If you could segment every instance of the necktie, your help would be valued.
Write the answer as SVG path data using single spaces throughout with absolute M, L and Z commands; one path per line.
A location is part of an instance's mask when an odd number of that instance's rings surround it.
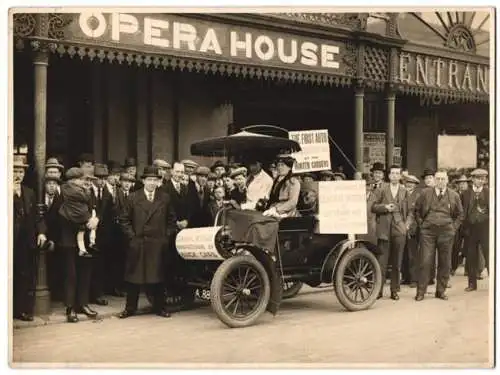
M 98 198 L 100 202 L 102 199 L 102 188 L 99 188 L 98 193 Z
M 125 191 L 124 194 L 125 198 L 127 198 L 129 193 L 127 192 L 129 191 Z
M 439 189 L 439 192 L 438 199 L 441 200 L 444 194 L 443 191 L 443 189 Z
M 53 196 L 49 195 L 48 196 L 48 200 L 47 207 L 50 208 L 53 202 Z

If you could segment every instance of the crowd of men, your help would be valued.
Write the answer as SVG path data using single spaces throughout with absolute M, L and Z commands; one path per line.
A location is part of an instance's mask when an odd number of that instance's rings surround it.
M 292 173 L 294 159 L 286 155 L 279 156 L 275 163 L 265 166 L 254 158 L 228 165 L 218 160 L 208 168 L 188 159 L 172 163 L 157 158 L 138 175 L 136 160 L 128 158 L 123 162 L 95 163 L 92 155 L 83 154 L 76 166 L 66 169 L 55 157 L 47 160 L 43 194 L 46 211 L 42 218 L 37 215 L 35 195 L 31 189 L 22 184 L 27 166 L 20 157 L 14 158 L 14 318 L 32 321 L 34 303 L 33 292 L 37 272 L 36 249 L 43 248 L 49 250 L 48 283 L 54 299 L 65 302 L 67 322 L 78 322 L 78 314 L 96 317 L 97 313 L 90 305 L 108 305 L 107 295 L 126 296 L 126 305 L 119 318 L 128 318 L 136 313 L 140 289 L 146 289 L 154 298 L 153 310 L 158 316 L 169 317 L 170 313 L 165 305 L 164 287 L 170 283 L 167 264 L 175 264 L 175 252 L 171 250 L 176 233 L 182 229 L 212 225 L 220 208 L 227 204 L 237 209 L 258 209 L 265 215 L 280 218 L 300 215 L 301 212 L 313 212 L 316 198 L 312 185 L 315 180 L 329 181 L 342 180 L 347 178 L 341 170 L 297 175 Z M 368 217 L 368 234 L 360 237 L 377 245 L 384 281 L 387 269 L 391 269 L 391 298 L 397 300 L 403 273 L 403 282 L 417 288 L 416 300 L 423 300 L 428 285 L 433 283 L 437 271 L 436 298 L 447 299 L 445 292 L 450 275 L 467 255 L 468 291 L 476 291 L 481 248 L 486 268 L 488 264 L 489 195 L 486 185 L 487 171 L 478 169 L 471 173 L 472 185 L 466 176 L 458 180 L 458 193 L 449 188 L 447 171 L 424 171 L 422 188 L 418 178 L 395 166 L 386 171 L 381 163 L 375 163 L 370 174 L 366 176 Z
M 375 163 L 367 180 L 368 234 L 363 238 L 377 244 L 384 285 L 388 266 L 391 268 L 390 298 L 398 301 L 401 282 L 417 289 L 415 298 L 418 302 L 423 300 L 429 284 L 436 282 L 435 297 L 447 300 L 446 288 L 450 288 L 449 279 L 466 256 L 466 273 L 468 280 L 467 292 L 477 290 L 477 282 L 483 268 L 479 264 L 480 254 L 483 259 L 483 264 L 488 270 L 489 260 L 489 193 L 487 185 L 488 172 L 483 169 L 476 169 L 471 172 L 471 179 L 462 176 L 454 182 L 454 188 L 450 187 L 448 174 L 446 170 L 433 171 L 427 168 L 422 176 L 424 186 L 420 186 L 420 179 L 397 166 L 391 166 L 387 172 L 388 183 L 384 182 L 386 172 L 382 163 Z M 383 287 L 379 294 L 379 298 L 383 298 Z

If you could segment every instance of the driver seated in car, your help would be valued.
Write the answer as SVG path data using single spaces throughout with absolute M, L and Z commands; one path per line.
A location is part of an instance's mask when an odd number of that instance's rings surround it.
M 277 168 L 277 176 L 274 180 L 267 205 L 263 215 L 279 218 L 296 217 L 297 216 L 297 206 L 301 190 L 300 183 L 296 178 L 292 176 L 292 169 L 295 162 L 295 159 L 289 155 L 278 155 L 276 166 Z

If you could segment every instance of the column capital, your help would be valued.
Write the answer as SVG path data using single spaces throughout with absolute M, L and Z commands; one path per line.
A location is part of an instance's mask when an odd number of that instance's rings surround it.
M 366 83 L 364 79 L 356 79 L 353 86 L 355 91 L 355 95 L 358 96 L 360 96 L 364 95 L 365 87 L 366 87 Z
M 389 82 L 386 84 L 385 91 L 386 99 L 394 99 L 397 92 L 397 84 L 394 82 Z

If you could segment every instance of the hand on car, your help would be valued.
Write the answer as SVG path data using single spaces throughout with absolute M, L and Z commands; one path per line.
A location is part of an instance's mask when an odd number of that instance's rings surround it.
M 183 220 L 181 221 L 177 221 L 177 225 L 180 230 L 184 229 L 186 228 L 188 224 L 187 220 Z
M 43 246 L 43 245 L 47 240 L 46 236 L 43 234 L 39 234 L 37 238 L 37 246 L 39 247 Z

